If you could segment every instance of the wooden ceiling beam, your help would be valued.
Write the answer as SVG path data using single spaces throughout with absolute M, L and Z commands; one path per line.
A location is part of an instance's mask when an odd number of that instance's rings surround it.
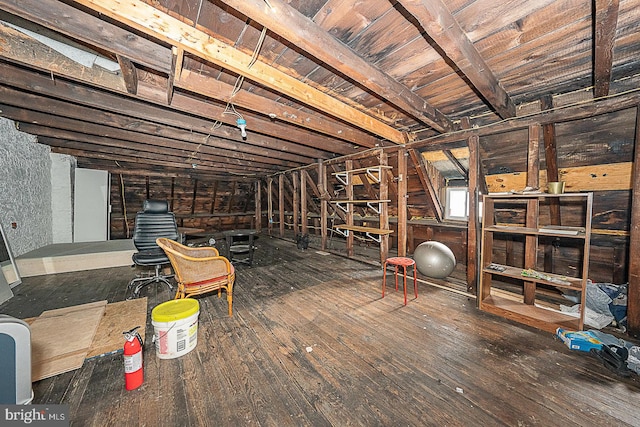
M 217 119 L 218 124 L 225 124 L 235 138 L 247 143 L 257 143 L 264 138 L 268 141 L 283 140 L 292 141 L 302 146 L 317 148 L 331 153 L 350 154 L 362 147 L 351 143 L 311 132 L 301 127 L 288 126 L 280 122 L 272 121 L 262 114 L 258 114 L 238 108 L 247 123 L 247 138 L 240 138 L 240 130 L 236 125 L 237 115 L 225 113 L 226 105 L 203 101 L 183 92 L 177 92 L 173 93 L 172 108 L 192 113 L 197 111 L 198 115 Z M 164 96 L 164 88 L 159 86 L 147 86 L 147 90 L 153 90 L 159 95 Z M 278 132 L 269 132 L 274 135 L 267 137 L 262 134 L 267 127 Z
M 594 29 L 594 97 L 597 98 L 608 96 L 611 78 L 611 74 L 613 59 L 613 51 L 616 33 L 619 9 L 619 0 L 594 0 L 595 11 L 594 16 L 595 20 Z
M 218 80 L 188 71 L 183 69 L 180 79 L 174 81 L 175 86 L 183 89 L 225 102 L 232 102 L 237 106 L 268 116 L 273 114 L 275 119 L 324 133 L 334 138 L 338 138 L 368 148 L 373 147 L 380 142 L 376 137 L 346 125 L 342 122 L 313 113 L 299 110 L 289 106 L 249 92 L 241 90 L 232 97 L 233 86 Z
M 184 102 L 184 98 L 175 98 L 173 90 L 168 92 L 167 86 L 171 86 L 168 80 L 162 88 L 157 88 L 148 82 L 140 82 L 143 88 L 150 89 L 143 92 L 138 90 L 139 85 L 133 60 L 117 54 L 125 78 L 98 68 L 87 68 L 56 52 L 14 29 L 0 25 L 0 36 L 4 35 L 3 40 L 7 40 L 7 46 L 0 52 L 0 56 L 50 73 L 47 79 L 60 76 L 101 87 L 119 93 L 130 93 L 140 100 L 166 106 L 169 101 L 174 101 L 170 107 L 185 110 L 185 103 L 192 106 L 184 112 L 204 116 L 203 110 L 211 110 L 211 105 L 199 100 Z M 306 130 L 314 128 L 308 124 L 322 120 L 318 119 L 311 120 L 309 116 L 303 117 L 304 121 L 298 121 L 299 128 L 292 128 L 281 123 L 276 123 L 263 114 L 251 116 L 254 123 L 252 137 L 247 141 L 240 140 L 239 135 L 233 139 L 252 144 L 264 134 L 280 139 L 288 139 L 312 147 L 325 147 L 325 151 L 348 155 L 354 151 L 352 144 L 334 139 L 330 139 Z M 356 131 L 342 125 L 332 131 L 332 134 L 348 136 L 347 140 L 365 147 L 376 144 L 377 139 L 362 131 Z M 216 111 L 215 118 L 235 128 L 235 120 L 221 114 L 224 109 L 220 107 Z M 175 125 L 184 127 L 185 117 L 181 116 L 175 120 Z M 252 105 L 257 106 L 261 104 L 258 99 Z M 104 108 L 106 105 L 93 105 L 97 108 Z M 311 156 L 326 158 L 326 154 Z M 232 137 L 232 133 L 227 132 L 226 137 Z M 254 133 L 258 129 L 261 135 Z M 24 82 L 31 82 L 27 78 Z
M 138 84 L 137 71 L 136 67 L 131 60 L 121 55 L 116 55 L 119 66 L 125 83 L 126 89 L 129 94 L 136 95 L 138 90 Z
M 319 26 L 282 0 L 275 0 L 267 2 L 263 0 L 222 0 L 222 2 L 262 25 L 329 66 L 361 86 L 393 104 L 422 123 L 427 125 L 440 132 L 453 130 L 452 122 L 441 112 L 393 78 L 359 56 L 348 47 L 332 36 Z
M 342 102 L 337 99 L 294 78 L 279 70 L 260 61 L 252 61 L 251 56 L 242 52 L 230 45 L 214 38 L 204 32 L 181 21 L 140 0 L 77 0 L 76 2 L 153 37 L 180 48 L 190 53 L 258 83 L 339 119 L 393 142 L 401 144 L 407 141 L 403 133 L 384 123 Z
M 167 103 L 170 105 L 172 102 L 174 91 L 175 81 L 180 79 L 182 71 L 184 56 L 184 50 L 180 48 L 174 47 L 172 49 L 172 64 L 171 71 L 168 76 L 167 91 Z
M 76 103 L 100 110 L 107 110 L 123 115 L 164 124 L 165 128 L 174 127 L 186 130 L 191 133 L 198 133 L 211 139 L 211 144 L 230 149 L 244 150 L 258 154 L 264 149 L 274 149 L 282 152 L 281 157 L 293 160 L 290 155 L 300 155 L 314 159 L 331 157 L 329 152 L 288 142 L 287 138 L 279 139 L 263 136 L 243 141 L 237 132 L 224 126 L 216 128 L 216 122 L 182 114 L 176 111 L 142 102 L 126 96 L 120 96 L 79 85 L 60 78 L 53 80 L 48 76 L 9 65 L 0 61 L 0 83 L 20 89 Z M 184 111 L 202 115 L 214 114 L 211 105 L 201 101 L 189 99 L 181 101 L 186 96 L 175 94 L 174 103 L 179 103 Z M 310 140 L 320 146 L 327 138 L 314 139 L 314 135 L 292 128 L 286 136 L 292 135 Z M 341 147 L 345 153 L 353 153 L 353 147 Z M 284 132 L 284 126 L 279 125 L 280 132 Z
M 86 124 L 78 120 L 64 118 L 11 106 L 1 103 L 2 116 L 22 123 L 21 130 L 34 135 L 42 135 L 80 141 L 96 142 L 106 146 L 125 146 L 135 147 L 141 151 L 147 151 L 164 148 L 164 154 L 179 157 L 185 165 L 190 165 L 200 159 L 222 159 L 230 164 L 237 164 L 247 168 L 268 164 L 249 159 L 234 152 L 224 153 L 206 146 L 199 146 L 166 138 L 152 137 L 145 137 L 135 132 L 109 128 L 105 126 L 101 128 L 91 127 L 90 131 L 95 133 L 89 133 Z M 275 165 L 274 171 L 287 167 L 288 162 L 281 162 Z
M 180 164 L 182 168 L 192 169 L 193 164 L 214 167 L 219 171 L 228 171 L 235 170 L 247 172 L 273 173 L 278 170 L 278 166 L 259 163 L 253 163 L 238 159 L 229 159 L 221 157 L 203 157 L 191 158 L 192 153 L 188 151 L 148 145 L 141 143 L 96 136 L 91 136 L 68 130 L 62 130 L 28 122 L 16 121 L 17 125 L 21 131 L 37 136 L 40 142 L 53 144 L 57 146 L 74 148 L 85 147 L 88 152 L 82 157 L 90 157 L 92 152 L 113 153 L 124 157 L 129 156 L 130 161 L 143 161 L 148 158 Z
M 83 168 L 106 170 L 113 174 L 129 176 L 173 178 L 221 180 L 227 182 L 237 181 L 242 182 L 250 182 L 255 180 L 255 176 L 250 176 L 244 177 L 240 174 L 225 174 L 218 171 L 207 171 L 195 169 L 187 169 L 176 167 L 151 165 L 147 163 L 131 163 L 125 160 L 116 160 L 89 158 L 81 157 L 77 159 L 77 166 Z M 57 148 L 53 148 L 52 151 L 57 152 Z M 62 152 L 59 154 L 72 154 Z
M 91 156 L 87 156 L 87 150 L 77 150 L 61 147 L 57 147 L 56 152 L 63 154 L 67 154 L 76 157 L 93 159 L 110 160 L 115 162 L 126 161 L 131 163 L 151 165 L 167 167 L 180 168 L 184 166 L 180 163 L 169 160 L 159 160 L 147 158 L 136 158 L 128 156 L 120 155 L 113 153 L 91 153 Z M 220 166 L 200 166 L 196 169 L 200 169 L 203 171 L 214 172 L 222 170 Z M 234 172 L 239 173 L 247 172 L 238 167 Z M 233 170 L 228 170 L 225 172 L 230 172 Z
M 441 0 L 396 0 L 400 5 L 417 19 L 421 26 L 428 35 L 468 79 L 481 96 L 493 107 L 500 117 L 504 119 L 517 116 L 515 105 L 490 68 L 446 6 Z
M 137 163 L 149 161 L 162 162 L 173 165 L 179 164 L 184 169 L 184 164 L 176 161 L 165 155 L 154 152 L 144 152 L 131 148 L 125 148 L 115 149 L 102 145 L 72 141 L 58 138 L 42 137 L 38 137 L 39 142 L 61 150 L 75 151 L 74 157 L 81 157 L 103 159 L 115 155 Z M 192 163 L 189 168 L 203 170 L 232 172 L 239 173 L 247 172 L 246 166 L 238 165 L 234 165 L 218 162 L 197 160 L 194 168 Z M 273 168 L 257 166 L 250 171 L 265 174 L 272 172 Z
M 307 156 L 317 153 L 316 157 L 326 158 L 331 157 L 330 153 L 345 154 L 351 154 L 357 151 L 360 147 L 345 142 L 320 135 L 303 129 L 269 121 L 258 115 L 244 110 L 242 113 L 248 124 L 248 135 L 246 139 L 240 138 L 240 131 L 235 125 L 235 117 L 223 114 L 224 107 L 210 103 L 203 102 L 181 93 L 175 93 L 172 102 L 172 107 L 187 112 L 196 113 L 202 117 L 221 118 L 217 123 L 233 120 L 234 124 L 218 128 L 212 127 L 210 130 L 211 134 L 218 134 L 222 132 L 225 138 L 237 140 L 243 143 L 267 147 L 278 143 L 282 146 L 280 151 L 297 153 Z
M 155 144 L 190 151 L 197 150 L 207 155 L 241 159 L 254 162 L 275 164 L 284 167 L 294 167 L 300 164 L 304 164 L 310 160 L 301 156 L 294 162 L 283 159 L 278 150 L 274 150 L 258 155 L 250 154 L 243 151 L 217 147 L 212 145 L 211 138 L 148 123 L 137 121 L 110 113 L 99 111 L 92 111 L 84 107 L 64 103 L 30 94 L 21 93 L 0 85 L 0 99 L 5 101 L 1 115 L 15 120 L 30 121 L 42 124 L 48 123 L 53 127 L 81 132 L 90 135 L 105 136 L 109 134 L 114 137 L 113 130 L 120 134 L 119 139 L 141 142 L 145 144 Z M 85 121 L 90 115 L 92 122 Z

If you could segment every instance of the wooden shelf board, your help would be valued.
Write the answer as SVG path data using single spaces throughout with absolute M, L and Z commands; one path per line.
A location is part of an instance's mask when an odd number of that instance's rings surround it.
M 489 193 L 484 195 L 485 198 L 500 199 L 505 199 L 514 203 L 518 203 L 520 199 L 525 199 L 536 198 L 540 199 L 551 198 L 588 198 L 591 193 L 589 192 L 567 192 L 558 194 L 539 192 L 528 193 L 508 192 L 503 193 Z
M 523 234 L 558 237 L 585 239 L 585 227 L 564 227 L 555 231 L 540 231 L 546 227 L 542 226 L 538 228 L 529 228 L 521 226 L 511 226 L 495 225 L 486 227 L 484 231 L 511 234 Z M 548 227 L 559 227 L 557 226 L 545 226 Z
M 553 333 L 559 328 L 571 330 L 581 330 L 579 318 L 565 314 L 531 305 L 524 304 L 514 300 L 501 297 L 495 295 L 491 295 L 480 302 L 480 309 L 487 312 L 521 323 L 543 330 Z
M 371 233 L 384 235 L 385 234 L 389 234 L 393 233 L 393 230 L 381 229 L 361 226 L 341 224 L 342 225 L 335 225 L 334 228 L 339 229 L 345 230 L 349 230 L 363 232 L 367 232 Z
M 377 166 L 366 167 L 355 169 L 345 171 L 333 172 L 332 175 L 351 174 L 364 172 L 365 174 L 368 170 L 379 169 L 392 169 L 392 166 L 382 165 L 375 165 Z
M 360 199 L 356 199 L 354 200 L 331 200 L 330 203 L 359 203 L 388 203 L 392 201 L 388 199 L 384 200 L 376 200 Z
M 568 282 L 570 284 L 565 284 L 547 281 L 547 280 L 524 276 L 521 274 L 524 269 L 520 268 L 494 263 L 494 265 L 498 265 L 506 269 L 503 271 L 498 271 L 487 268 L 483 268 L 483 272 L 501 276 L 509 277 L 519 279 L 525 281 L 532 282 L 563 288 L 581 291 L 582 289 L 582 279 L 569 277 L 548 273 L 542 273 Z

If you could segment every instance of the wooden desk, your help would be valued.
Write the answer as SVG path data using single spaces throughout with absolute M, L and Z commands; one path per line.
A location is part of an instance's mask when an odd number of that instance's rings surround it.
M 205 231 L 205 230 L 200 228 L 186 227 L 178 227 L 179 238 L 180 242 L 184 244 L 186 240 L 186 237 L 191 234 L 201 233 Z

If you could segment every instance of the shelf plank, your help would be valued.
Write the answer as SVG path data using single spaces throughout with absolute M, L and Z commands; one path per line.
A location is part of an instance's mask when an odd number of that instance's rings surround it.
M 580 319 L 576 317 L 532 305 L 525 304 L 495 295 L 491 295 L 480 302 L 480 309 L 487 312 L 555 334 L 557 328 L 561 328 L 569 330 L 581 330 Z
M 578 278 L 569 277 L 548 273 L 542 273 L 554 278 L 568 282 L 567 284 L 555 282 L 538 278 L 521 275 L 524 269 L 500 264 L 492 263 L 494 265 L 504 268 L 504 271 L 499 271 L 485 267 L 483 268 L 483 272 L 501 276 L 509 277 L 519 279 L 525 281 L 538 283 L 558 287 L 581 291 L 582 289 L 582 279 Z
M 586 235 L 584 227 L 570 227 L 566 226 L 561 228 L 558 226 L 544 226 L 537 228 L 531 228 L 520 226 L 493 225 L 485 228 L 485 231 L 490 232 L 494 232 L 508 234 L 516 234 L 533 235 L 557 237 L 583 239 L 585 239 Z
M 353 225 L 340 224 L 342 225 L 335 225 L 334 228 L 336 229 L 356 231 L 384 235 L 393 233 L 393 230 L 375 228 Z
M 360 173 L 365 172 L 365 174 L 368 170 L 379 169 L 392 169 L 392 166 L 382 165 L 375 165 L 377 166 L 366 167 L 348 170 L 346 171 L 333 172 L 332 175 L 337 176 L 335 175 L 349 174 Z
M 538 192 L 530 193 L 520 193 L 507 192 L 503 193 L 489 193 L 484 195 L 484 198 L 501 199 L 506 199 L 515 203 L 521 203 L 520 200 L 523 199 L 536 198 L 540 199 L 551 198 L 588 198 L 593 193 L 587 192 L 567 192 L 559 194 L 545 193 Z
M 361 199 L 357 199 L 355 200 L 331 200 L 330 203 L 351 203 L 355 204 L 360 203 L 388 203 L 392 201 L 388 199 L 384 200 L 375 200 Z

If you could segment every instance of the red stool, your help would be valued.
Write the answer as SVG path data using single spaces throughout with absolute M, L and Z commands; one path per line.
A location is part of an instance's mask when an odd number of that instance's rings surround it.
M 396 292 L 398 289 L 398 267 L 403 266 L 404 285 L 404 305 L 408 304 L 407 303 L 407 267 L 412 266 L 413 264 L 414 272 L 413 276 L 414 282 L 414 291 L 416 299 L 418 295 L 416 268 L 416 264 L 414 260 L 410 258 L 404 257 L 393 257 L 385 260 L 383 274 L 382 295 L 383 299 L 385 295 L 387 268 L 387 264 L 393 265 L 395 268 L 394 274 L 395 278 Z

